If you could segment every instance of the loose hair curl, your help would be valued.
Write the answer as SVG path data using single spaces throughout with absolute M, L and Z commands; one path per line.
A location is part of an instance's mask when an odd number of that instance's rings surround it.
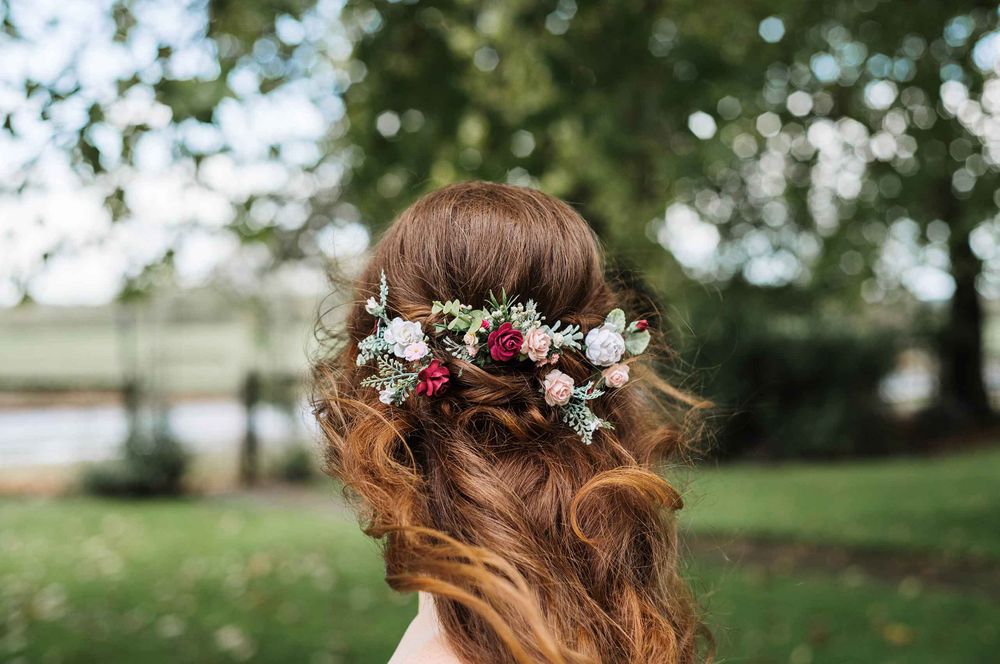
M 614 430 L 600 430 L 586 447 L 539 394 L 539 371 L 522 362 L 488 371 L 437 351 L 451 365 L 452 383 L 444 396 L 432 399 L 411 397 L 401 406 L 386 406 L 358 383 L 371 369 L 356 366 L 357 342 L 371 332 L 373 320 L 364 310 L 365 298 L 377 294 L 379 274 L 384 270 L 390 285 L 389 310 L 432 329 L 431 301 L 457 299 L 474 305 L 485 301 L 491 289 L 534 299 L 548 320 L 579 324 L 585 329 L 599 325 L 607 311 L 619 306 L 639 315 L 648 304 L 610 287 L 599 243 L 587 223 L 564 202 L 531 189 L 475 182 L 445 187 L 422 198 L 402 213 L 376 246 L 372 258 L 356 282 L 342 342 L 335 353 L 315 364 L 315 413 L 327 442 L 328 473 L 342 481 L 361 513 L 365 533 L 383 542 L 388 584 L 396 590 L 431 592 L 449 644 L 463 661 L 478 663 L 616 664 L 694 662 L 702 656 L 698 635 L 704 633 L 694 600 L 678 571 L 678 547 L 673 513 L 683 505 L 679 493 L 653 469 L 686 450 L 685 419 L 701 405 L 666 383 L 640 358 L 631 359 L 631 382 L 590 403 L 597 414 L 614 422 Z M 570 354 L 561 358 L 559 368 L 581 382 L 592 370 Z

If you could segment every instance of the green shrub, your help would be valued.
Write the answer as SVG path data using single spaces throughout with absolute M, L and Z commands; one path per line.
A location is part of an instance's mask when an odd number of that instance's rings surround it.
M 183 479 L 190 460 L 182 447 L 168 432 L 160 430 L 151 436 L 133 435 L 125 442 L 123 459 L 92 466 L 85 471 L 81 481 L 84 492 L 94 495 L 121 497 L 144 497 L 178 495 L 183 492 Z
M 315 456 L 306 445 L 295 445 L 286 449 L 277 459 L 274 465 L 273 474 L 276 479 L 291 483 L 305 483 L 315 478 L 318 474 Z
M 686 352 L 688 363 L 703 370 L 702 393 L 720 406 L 715 449 L 720 456 L 756 456 L 768 458 L 853 456 L 885 453 L 898 449 L 899 444 L 890 421 L 888 410 L 878 395 L 880 380 L 892 370 L 896 354 L 895 336 L 862 321 L 817 312 L 814 302 L 795 302 L 800 295 L 785 290 L 743 289 L 725 294 L 724 301 L 694 309 L 690 325 L 695 337 Z

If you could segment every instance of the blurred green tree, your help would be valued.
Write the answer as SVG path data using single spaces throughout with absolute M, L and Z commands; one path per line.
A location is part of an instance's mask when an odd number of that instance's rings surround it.
M 723 127 L 720 139 L 730 141 L 738 162 L 716 171 L 708 190 L 736 200 L 738 224 L 728 223 L 724 228 L 738 232 L 747 221 L 765 232 L 772 252 L 788 250 L 802 262 L 802 235 L 795 239 L 786 233 L 789 226 L 807 234 L 809 254 L 815 254 L 806 283 L 822 291 L 858 292 L 870 303 L 892 303 L 906 289 L 916 292 L 927 288 L 927 268 L 950 273 L 950 283 L 935 287 L 951 304 L 940 334 L 941 394 L 945 406 L 957 416 L 975 421 L 990 418 L 991 410 L 983 379 L 983 310 L 980 291 L 996 292 L 983 261 L 993 250 L 990 242 L 975 242 L 975 234 L 993 236 L 996 222 L 1000 163 L 1000 90 L 996 4 L 908 2 L 904 12 L 893 2 L 839 2 L 784 14 L 775 50 L 765 83 L 747 115 Z M 759 153 L 748 143 L 764 137 Z
M 0 202 L 28 201 L 18 213 L 23 228 L 35 223 L 32 200 L 40 200 L 61 188 L 95 193 L 104 200 L 106 220 L 80 219 L 79 225 L 91 224 L 83 243 L 45 230 L 45 226 L 69 226 L 73 220 L 37 218 L 36 235 L 19 245 L 19 228 L 4 229 L 19 251 L 10 271 L 0 269 L 0 288 L 13 286 L 22 301 L 29 300 L 32 282 L 54 258 L 106 244 L 124 243 L 127 259 L 120 286 L 122 379 L 130 430 L 126 446 L 127 484 L 155 473 L 166 473 L 175 487 L 184 468 L 169 436 L 144 432 L 139 424 L 140 402 L 157 400 L 149 367 L 139 368 L 131 346 L 136 303 L 147 303 L 152 292 L 169 282 L 178 250 L 191 241 L 210 240 L 216 248 L 230 238 L 246 250 L 232 262 L 231 290 L 248 302 L 263 346 L 271 319 L 263 302 L 273 303 L 265 278 L 284 263 L 312 258 L 319 250 L 298 241 L 308 220 L 304 202 L 316 194 L 320 182 L 303 175 L 323 166 L 323 154 L 308 145 L 311 133 L 252 124 L 257 114 L 292 104 L 299 107 L 292 117 L 300 122 L 312 101 L 336 115 L 336 87 L 324 87 L 318 100 L 304 80 L 348 80 L 318 65 L 323 40 L 335 40 L 329 4 L 312 0 L 189 0 L 102 0 L 65 7 L 26 0 L 0 0 L 0 45 L 6 65 L 0 73 L 0 174 Z M 158 194 L 159 226 L 175 229 L 163 235 L 149 222 L 150 202 Z M 114 233 L 130 226 L 139 241 L 129 244 Z M 312 120 L 319 139 L 326 124 Z M 137 201 L 146 207 L 137 214 L 132 208 Z M 314 226 L 326 225 L 328 220 L 316 217 Z M 201 203 L 188 207 L 185 198 Z
M 982 296 L 1000 293 L 1000 222 L 996 220 L 1000 105 L 996 6 L 980 2 L 840 0 L 824 3 L 625 0 L 617 3 L 432 1 L 232 0 L 103 0 L 109 22 L 59 71 L 17 65 L 23 80 L 14 105 L 0 104 L 0 138 L 19 149 L 0 192 L 20 194 L 40 185 L 51 148 L 66 154 L 78 178 L 103 191 L 112 220 L 129 221 L 134 176 L 148 166 L 151 145 L 166 145 L 170 161 L 205 190 L 221 190 L 226 198 L 225 228 L 254 252 L 244 256 L 251 285 L 286 262 L 337 257 L 343 239 L 329 232 L 353 224 L 384 225 L 410 200 L 449 181 L 478 178 L 539 186 L 578 205 L 622 265 L 640 267 L 660 287 L 687 283 L 805 289 L 815 298 L 908 313 L 924 298 L 951 301 L 939 342 L 944 402 L 974 422 L 991 414 L 982 375 Z M 320 108 L 321 135 L 253 136 L 247 126 L 268 102 Z M 53 38 L 29 1 L 0 0 L 0 43 L 6 47 Z M 134 262 L 124 292 L 132 296 L 149 287 L 145 262 L 174 262 L 172 246 Z M 108 35 L 112 90 L 93 82 L 88 49 Z M 245 172 L 231 164 L 265 169 L 267 187 L 241 186 Z M 49 126 L 49 139 L 38 141 L 38 126 Z M 178 213 L 194 229 L 202 223 Z
M 817 296 L 885 306 L 918 296 L 952 301 L 940 338 L 943 400 L 965 417 L 975 421 L 991 415 L 983 379 L 981 290 L 995 289 L 983 259 L 994 250 L 1000 114 L 1000 82 L 996 78 L 999 42 L 995 4 L 976 2 L 845 0 L 825 3 L 619 2 L 391 3 L 348 1 L 343 18 L 358 27 L 355 56 L 368 74 L 345 92 L 349 123 L 345 137 L 352 166 L 342 194 L 366 219 L 385 224 L 407 200 L 452 180 L 478 178 L 536 185 L 577 204 L 618 257 L 674 284 L 681 269 L 702 282 L 807 287 Z

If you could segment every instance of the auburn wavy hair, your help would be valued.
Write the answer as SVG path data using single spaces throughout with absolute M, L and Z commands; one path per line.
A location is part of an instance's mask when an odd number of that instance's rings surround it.
M 608 284 L 601 245 L 586 222 L 566 203 L 535 190 L 480 182 L 452 185 L 428 194 L 404 211 L 379 241 L 367 266 L 355 281 L 340 347 L 315 364 L 315 413 L 326 439 L 328 472 L 341 481 L 361 513 L 364 532 L 382 542 L 388 583 L 394 590 L 431 592 L 449 644 L 461 660 L 473 663 L 670 663 L 712 658 L 699 637 L 704 631 L 694 600 L 678 570 L 678 545 L 673 515 L 683 505 L 679 493 L 656 472 L 656 466 L 688 448 L 685 420 L 700 405 L 666 383 L 649 367 L 649 353 L 630 360 L 631 382 L 590 403 L 596 414 L 614 422 L 614 430 L 600 430 L 589 447 L 543 402 L 537 369 L 524 362 L 485 371 L 436 348 L 436 357 L 448 358 L 453 382 L 440 398 L 410 397 L 401 407 L 381 404 L 374 389 L 359 387 L 371 368 L 356 366 L 357 343 L 372 331 L 373 319 L 363 310 L 366 297 L 377 295 L 380 271 L 388 275 L 390 312 L 432 328 L 432 300 L 483 303 L 491 290 L 534 299 L 545 317 L 592 328 L 614 307 L 653 317 L 647 302 Z M 560 369 L 581 382 L 592 371 L 569 353 L 560 360 Z

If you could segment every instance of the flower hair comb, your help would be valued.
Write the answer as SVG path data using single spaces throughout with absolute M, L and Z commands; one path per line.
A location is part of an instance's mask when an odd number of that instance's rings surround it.
M 502 291 L 499 300 L 491 293 L 483 308 L 475 309 L 456 300 L 432 303 L 432 313 L 441 315 L 446 322 L 434 325 L 435 336 L 441 337 L 444 348 L 454 357 L 484 368 L 515 362 L 533 362 L 537 367 L 556 366 L 564 353 L 576 352 L 595 368 L 594 374 L 581 385 L 576 385 L 570 376 L 553 367 L 542 378 L 540 389 L 547 404 L 560 409 L 561 419 L 577 433 L 585 444 L 591 444 L 595 430 L 613 428 L 612 423 L 597 416 L 590 408 L 588 402 L 603 395 L 607 389 L 623 387 L 629 381 L 629 367 L 620 361 L 626 355 L 638 355 L 647 348 L 650 338 L 647 322 L 641 319 L 627 323 L 622 309 L 612 309 L 601 325 L 583 334 L 578 325 L 546 324 L 533 299 L 520 303 Z M 383 271 L 380 280 L 379 297 L 367 299 L 365 310 L 377 319 L 375 330 L 358 344 L 357 365 L 377 364 L 376 374 L 362 380 L 360 385 L 378 390 L 380 401 L 388 405 L 399 405 L 414 392 L 419 397 L 435 398 L 447 390 L 451 375 L 447 366 L 432 354 L 429 340 L 420 323 L 387 316 L 388 285 Z M 462 335 L 460 341 L 447 334 Z

